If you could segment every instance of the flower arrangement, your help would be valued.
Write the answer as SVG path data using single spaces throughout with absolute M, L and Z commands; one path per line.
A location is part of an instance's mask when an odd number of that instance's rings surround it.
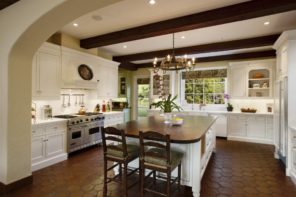
M 229 104 L 230 95 L 228 94 L 224 94 L 224 99 L 227 100 L 227 111 L 233 111 L 233 106 L 230 102 Z

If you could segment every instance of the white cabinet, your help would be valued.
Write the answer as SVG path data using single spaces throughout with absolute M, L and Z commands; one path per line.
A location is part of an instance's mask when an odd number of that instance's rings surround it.
M 54 122 L 39 124 L 32 125 L 32 150 L 31 148 L 32 154 L 32 171 L 34 171 L 51 165 L 67 159 L 66 146 L 66 136 L 67 128 L 66 121 L 57 121 L 59 122 Z
M 101 99 L 117 98 L 118 96 L 118 67 L 117 63 L 112 65 L 109 61 L 109 65 L 105 64 L 98 67 L 96 71 L 97 78 L 98 82 L 97 90 L 98 94 L 98 98 Z
M 272 116 L 268 115 L 246 114 L 239 114 L 233 115 L 235 114 L 231 115 L 228 115 L 228 132 L 227 139 L 232 140 L 234 140 L 252 142 L 258 143 L 273 144 L 273 131 Z
M 106 112 L 108 113 L 104 113 L 105 118 L 104 123 L 104 127 L 114 126 L 114 125 L 118 124 L 122 124 L 124 121 L 124 113 L 122 112 L 108 112 L 110 113 Z
M 275 66 L 275 60 L 271 59 L 266 60 L 247 61 L 239 62 L 231 62 L 229 69 L 230 86 L 229 90 L 231 97 L 235 99 L 242 98 L 256 97 L 257 98 L 268 98 L 272 97 L 273 89 L 273 70 Z
M 218 117 L 217 118 L 215 122 L 212 126 L 211 128 L 216 134 L 216 136 L 221 137 L 227 137 L 227 115 L 225 114 L 214 114 L 210 113 L 210 115 L 214 116 Z
M 247 96 L 246 91 L 246 68 L 243 66 L 239 66 L 232 64 L 230 68 L 230 90 L 231 94 L 230 94 L 232 98 L 238 98 L 245 97 Z
M 228 118 L 228 137 L 231 136 L 246 136 L 246 127 L 247 121 L 246 117 L 237 115 L 229 115 Z
M 47 43 L 44 43 L 35 55 L 33 60 L 32 79 L 32 94 L 34 99 L 43 98 L 59 98 L 60 94 L 61 82 L 61 55 L 59 46 Z

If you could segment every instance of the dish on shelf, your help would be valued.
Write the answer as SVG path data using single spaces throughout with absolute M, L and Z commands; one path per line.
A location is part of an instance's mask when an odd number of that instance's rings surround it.
M 253 78 L 257 78 L 255 79 L 259 78 L 263 78 L 264 76 L 264 74 L 257 72 L 259 73 L 255 73 L 253 74 Z
M 257 111 L 257 109 L 251 108 L 241 108 L 241 112 L 250 113 L 256 113 Z

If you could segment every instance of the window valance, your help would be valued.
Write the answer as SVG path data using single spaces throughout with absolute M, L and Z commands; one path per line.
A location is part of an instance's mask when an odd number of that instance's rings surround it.
M 202 70 L 194 71 L 182 72 L 182 79 L 189 79 L 206 78 L 215 78 L 219 77 L 226 78 L 227 76 L 227 69 L 216 69 L 212 70 Z

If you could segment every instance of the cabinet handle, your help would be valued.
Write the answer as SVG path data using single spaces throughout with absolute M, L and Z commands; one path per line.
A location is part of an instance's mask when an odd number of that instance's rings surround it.
M 59 127 L 55 126 L 54 129 L 57 129 Z

